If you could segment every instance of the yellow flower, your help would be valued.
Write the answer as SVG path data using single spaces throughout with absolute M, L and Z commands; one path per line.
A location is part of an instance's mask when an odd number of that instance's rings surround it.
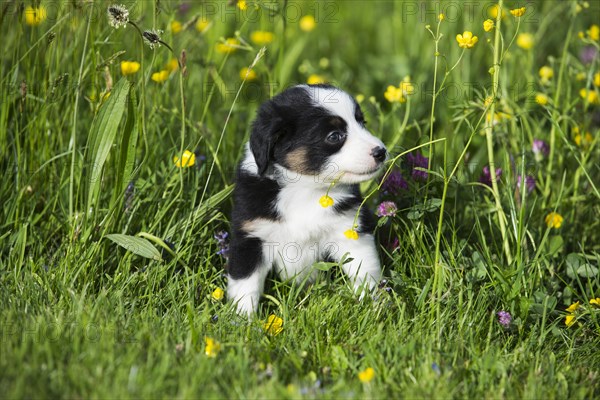
M 526 7 L 520 7 L 522 8 L 515 9 L 511 9 L 510 12 L 513 16 L 518 17 L 520 17 L 524 15 L 526 11 Z
M 204 337 L 205 345 L 205 355 L 209 357 L 210 358 L 215 358 L 220 351 L 221 347 L 220 343 L 212 338 L 208 337 Z
M 572 326 L 575 322 L 575 316 L 571 314 L 570 314 L 566 316 L 565 321 L 566 326 L 568 327 Z
M 519 47 L 526 50 L 530 50 L 533 47 L 535 43 L 534 36 L 530 33 L 520 33 L 517 37 L 516 42 Z
M 554 73 L 552 68 L 548 66 L 542 66 L 539 71 L 539 75 L 542 82 L 545 83 L 549 82 L 553 77 Z
M 246 0 L 238 0 L 237 5 L 238 8 L 243 11 L 247 9 L 248 6 Z
M 171 32 L 174 34 L 180 33 L 182 29 L 182 25 L 181 22 L 175 20 L 171 22 Z
M 498 15 L 499 8 L 497 4 L 495 5 L 494 5 L 488 9 L 488 14 L 491 18 L 496 19 Z M 503 19 L 506 15 L 503 9 L 502 11 L 501 16 Z
M 189 150 L 185 150 L 181 159 L 177 156 L 173 156 L 173 161 L 178 168 L 186 167 L 190 167 L 194 165 L 195 163 L 195 154 Z
M 200 17 L 197 21 L 195 25 L 196 30 L 201 33 L 202 33 L 209 27 L 210 23 L 210 21 L 204 17 Z
M 320 198 L 319 203 L 323 208 L 327 208 L 333 205 L 334 203 L 334 199 L 327 195 L 324 195 Z
M 406 96 L 414 94 L 415 89 L 413 84 L 410 80 L 410 76 L 405 76 L 399 86 L 399 88 L 404 96 Z
M 243 81 L 244 79 L 247 81 L 252 81 L 257 79 L 257 74 L 255 70 L 245 67 L 240 70 L 240 77 Z
M 278 335 L 283 329 L 283 319 L 273 314 L 271 314 L 267 319 L 267 321 L 263 323 L 263 328 L 268 335 L 274 336 Z
M 572 313 L 576 311 L 579 307 L 580 306 L 580 302 L 578 301 L 569 306 L 566 310 L 567 312 Z
M 487 96 L 484 100 L 484 107 L 488 108 L 492 103 L 494 99 L 493 96 Z
M 600 297 L 598 298 L 596 298 L 590 299 L 589 303 L 592 305 L 595 305 L 600 306 Z
M 355 96 L 356 102 L 360 104 L 361 103 L 365 100 L 365 96 L 362 94 L 358 94 Z
M 357 231 L 353 229 L 349 229 L 344 232 L 345 237 L 351 240 L 358 240 L 359 236 Z
M 134 74 L 138 72 L 140 68 L 140 63 L 139 63 L 135 61 L 122 61 L 121 64 L 121 71 L 122 75 L 130 75 Z
M 153 73 L 151 77 L 152 80 L 158 83 L 161 83 L 167 80 L 170 74 L 168 70 L 161 70 L 161 71 Z
M 218 301 L 223 299 L 224 295 L 224 291 L 220 288 L 218 287 L 213 291 L 211 295 L 213 299 Z
M 396 87 L 392 85 L 389 85 L 386 90 L 387 91 L 384 93 L 384 97 L 391 103 L 396 102 L 403 102 L 407 101 L 403 98 L 401 91 Z
M 268 44 L 272 42 L 274 38 L 274 34 L 272 32 L 266 31 L 253 31 L 250 35 L 250 40 L 257 45 L 262 46 Z
M 580 72 L 578 73 L 577 73 L 576 77 L 575 77 L 577 81 L 582 81 L 586 79 L 586 74 L 584 72 Z
M 466 31 L 462 33 L 464 34 L 458 34 L 456 37 L 459 47 L 466 49 L 469 49 L 473 47 L 478 41 L 478 37 L 473 35 L 473 33 L 469 31 Z
M 400 83 L 398 87 L 395 87 L 391 85 L 387 87 L 384 97 L 391 103 L 395 102 L 404 103 L 407 101 L 407 96 L 414 94 L 415 89 L 414 84 L 410 81 L 410 77 L 406 76 Z
M 584 135 L 580 134 L 578 128 L 576 131 L 574 128 L 574 132 L 576 132 L 574 139 L 574 141 L 578 147 L 587 147 L 592 143 L 593 139 L 592 135 L 588 132 L 587 131 Z
M 580 90 L 580 96 L 590 104 L 596 105 L 600 104 L 600 99 L 598 95 L 594 90 L 589 90 L 584 88 Z
M 555 212 L 551 212 L 545 217 L 545 221 L 548 227 L 551 228 L 560 228 L 563 222 L 563 217 L 559 214 Z
M 176 58 L 171 58 L 167 64 L 166 63 L 165 69 L 171 73 L 177 70 L 179 66 L 178 61 Z
M 494 115 L 493 119 L 492 124 L 495 125 L 502 122 L 503 120 L 507 120 L 511 119 L 511 115 L 503 112 L 495 112 Z M 486 121 L 489 122 L 492 120 L 491 115 L 492 114 L 488 112 L 486 116 Z
M 440 21 L 444 21 L 445 19 L 445 15 L 442 13 L 441 12 L 438 16 L 438 20 Z
M 224 54 L 227 54 L 235 52 L 240 44 L 239 40 L 235 38 L 229 38 L 224 41 L 225 42 L 217 43 L 216 48 L 217 52 Z
M 600 72 L 596 72 L 598 73 L 594 74 L 593 83 L 596 87 L 600 87 Z
M 548 104 L 549 100 L 548 96 L 542 93 L 540 93 L 538 92 L 535 97 L 535 101 L 540 105 L 544 106 Z
M 310 84 L 321 84 L 326 83 L 326 79 L 323 77 L 319 75 L 315 74 L 311 74 L 307 79 L 307 83 Z
M 489 19 L 488 19 L 484 21 L 483 26 L 484 30 L 487 32 L 491 31 L 493 29 L 495 25 L 493 20 Z
M 47 13 L 45 7 L 40 5 L 39 7 L 32 7 L 30 6 L 26 7 L 24 12 L 25 16 L 25 23 L 30 26 L 38 26 L 47 19 Z
M 373 368 L 369 367 L 364 370 L 359 372 L 358 375 L 359 380 L 363 383 L 369 383 L 375 376 L 375 372 Z
M 590 26 L 589 30 L 586 31 L 587 34 L 590 39 L 596 41 L 600 40 L 600 27 L 597 25 L 595 24 Z
M 306 15 L 301 18 L 299 22 L 300 29 L 303 31 L 308 32 L 313 31 L 316 26 L 316 21 L 313 15 Z

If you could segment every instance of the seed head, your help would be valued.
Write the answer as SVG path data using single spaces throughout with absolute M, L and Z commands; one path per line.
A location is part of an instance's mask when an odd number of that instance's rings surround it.
M 151 30 L 147 30 L 142 33 L 145 42 L 149 45 L 150 48 L 153 49 L 156 47 L 160 47 L 160 46 L 162 42 L 160 35 L 163 31 Z
M 129 10 L 123 5 L 119 5 L 115 4 L 108 7 L 107 12 L 109 23 L 111 26 L 117 29 L 121 27 L 125 27 L 129 21 Z

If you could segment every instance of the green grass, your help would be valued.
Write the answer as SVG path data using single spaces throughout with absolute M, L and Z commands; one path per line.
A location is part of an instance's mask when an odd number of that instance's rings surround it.
M 140 29 L 164 29 L 163 39 L 178 57 L 185 48 L 185 76 L 176 70 L 161 84 L 150 78 L 174 57 L 166 47 L 147 48 L 133 24 L 115 31 L 105 18 L 109 2 L 42 1 L 48 16 L 39 26 L 29 26 L 19 2 L 4 1 L 0 13 L 3 50 L 0 56 L 0 164 L 4 173 L 0 193 L 0 391 L 7 398 L 257 398 L 594 398 L 600 396 L 600 308 L 589 302 L 600 296 L 599 105 L 581 98 L 582 87 L 599 95 L 594 75 L 600 71 L 597 42 L 586 33 L 600 11 L 595 1 L 576 14 L 576 2 L 530 2 L 520 22 L 507 12 L 499 31 L 484 32 L 482 24 L 492 3 L 439 3 L 395 2 L 289 2 L 250 2 L 246 13 L 224 2 L 194 3 L 183 13 L 179 1 L 127 1 L 132 20 Z M 430 160 L 427 182 L 413 180 L 404 156 L 396 162 L 410 186 L 396 196 L 376 191 L 364 206 L 374 209 L 381 200 L 396 201 L 399 215 L 382 222 L 378 233 L 387 282 L 374 298 L 359 302 L 335 265 L 317 283 L 303 290 L 270 277 L 257 319 L 249 322 L 237 316 L 229 303 L 211 297 L 216 288 L 226 289 L 225 262 L 214 234 L 228 228 L 233 178 L 255 111 L 263 100 L 315 74 L 361 97 L 369 128 L 384 140 L 394 156 L 418 146 Z M 239 70 L 252 64 L 261 48 L 249 39 L 256 29 L 275 33 L 256 65 L 257 80 L 242 82 Z M 397 85 L 407 75 L 416 86 L 407 103 L 390 103 L 383 97 L 388 85 Z M 504 171 L 495 186 L 479 184 L 479 176 L 491 158 Z M 484 100 L 494 93 L 493 81 L 498 82 L 494 109 L 506 117 L 492 128 Z M 218 53 L 215 44 L 239 33 L 241 48 L 229 54 Z M 172 159 L 186 149 L 197 153 L 194 167 L 177 169 Z M 480 40 L 463 54 L 454 37 L 468 29 Z M 265 331 L 263 322 L 273 314 L 283 319 L 283 330 L 274 336 Z M 528 194 L 516 189 L 519 174 L 536 177 L 536 190 Z M 527 51 L 511 40 L 524 31 L 534 33 L 535 45 Z M 531 148 L 535 138 L 550 143 L 550 155 L 536 158 Z M 139 72 L 123 78 L 119 62 L 140 61 Z M 315 15 L 315 30 L 302 32 L 298 20 L 301 15 Z M 549 228 L 543 220 L 552 211 L 565 218 L 560 228 Z M 205 354 L 205 336 L 221 343 L 214 359 Z M 566 326 L 567 306 L 580 301 L 574 325 Z M 498 322 L 497 311 L 508 310 L 514 319 L 506 329 Z M 547 84 L 540 81 L 538 70 L 548 64 L 555 73 Z M 202 34 L 195 27 L 195 18 L 206 16 L 212 23 Z M 591 62 L 581 62 L 580 53 L 586 46 L 597 50 Z M 372 381 L 363 384 L 357 376 L 368 367 L 376 372 Z M 549 96 L 545 107 L 533 101 L 537 92 Z M 501 63 L 494 78 L 489 72 L 495 56 Z M 184 25 L 178 34 L 169 28 L 175 19 Z M 365 194 L 377 187 L 373 181 L 362 186 Z M 437 92 L 434 111 L 432 101 L 434 74 Z M 400 246 L 392 252 L 388 244 L 397 238 Z M 524 5 L 508 0 L 505 10 Z M 448 16 L 438 25 L 440 10 Z M 439 28 L 437 57 L 434 37 Z

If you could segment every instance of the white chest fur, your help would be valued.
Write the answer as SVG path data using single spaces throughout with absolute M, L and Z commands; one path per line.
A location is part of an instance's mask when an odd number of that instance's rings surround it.
M 251 235 L 260 238 L 263 242 L 263 253 L 267 263 L 274 265 L 279 275 L 286 279 L 294 277 L 298 279 L 304 279 L 309 272 L 312 264 L 323 259 L 327 255 L 339 257 L 339 238 L 344 231 L 351 228 L 355 219 L 356 208 L 340 213 L 335 211 L 333 206 L 323 208 L 318 200 L 326 193 L 326 187 L 315 187 L 313 183 L 294 182 L 283 186 L 277 198 L 276 207 L 280 218 L 277 222 L 266 220 L 259 220 L 251 222 L 247 228 Z M 333 198 L 335 204 L 350 196 L 345 189 L 338 189 L 334 187 L 329 191 L 329 196 Z

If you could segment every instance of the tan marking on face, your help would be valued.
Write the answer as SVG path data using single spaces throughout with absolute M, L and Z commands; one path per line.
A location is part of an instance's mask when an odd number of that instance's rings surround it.
M 307 157 L 308 149 L 304 147 L 299 148 L 294 150 L 287 154 L 286 159 L 287 167 L 293 171 L 300 173 L 309 173 L 308 164 L 308 159 Z

